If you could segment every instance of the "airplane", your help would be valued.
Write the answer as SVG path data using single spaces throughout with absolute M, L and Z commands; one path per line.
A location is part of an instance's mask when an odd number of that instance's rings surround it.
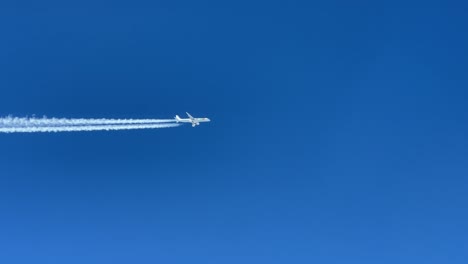
M 208 118 L 195 118 L 192 116 L 187 112 L 186 113 L 189 118 L 180 118 L 177 114 L 175 117 L 176 122 L 179 123 L 179 122 L 186 123 L 191 123 L 192 125 L 192 127 L 194 127 L 201 124 L 199 123 L 202 122 L 208 122 L 212 121 Z

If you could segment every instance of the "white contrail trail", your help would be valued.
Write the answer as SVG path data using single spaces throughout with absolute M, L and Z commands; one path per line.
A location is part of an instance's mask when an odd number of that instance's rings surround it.
M 171 124 L 118 124 L 117 125 L 111 124 L 85 125 L 65 126 L 32 126 L 0 127 L 0 133 L 24 133 L 47 132 L 66 132 L 89 131 L 97 131 L 102 130 L 106 131 L 115 130 L 145 129 L 150 129 L 167 128 L 176 127 L 180 124 Z
M 72 126 L 77 125 L 91 125 L 114 124 L 137 124 L 160 123 L 170 123 L 176 121 L 173 119 L 87 119 L 79 118 L 81 119 L 71 118 L 72 119 L 64 118 L 27 118 L 9 117 L 4 118 L 0 118 L 0 126 L 61 126 L 68 125 Z
M 21 132 L 25 133 L 42 132 L 61 132 L 84 131 L 113 130 L 146 129 L 167 128 L 180 126 L 176 124 L 174 119 L 100 119 L 52 118 L 27 118 L 7 117 L 5 118 L 0 118 L 0 133 L 17 133 Z

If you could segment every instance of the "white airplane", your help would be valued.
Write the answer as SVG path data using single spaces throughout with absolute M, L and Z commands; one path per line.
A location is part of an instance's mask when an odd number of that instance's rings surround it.
M 199 123 L 202 122 L 210 122 L 210 119 L 208 118 L 195 118 L 192 116 L 187 112 L 186 113 L 189 118 L 180 118 L 177 114 L 175 117 L 176 122 L 179 123 L 179 122 L 184 123 L 191 123 L 192 125 L 192 127 L 194 127 L 201 124 Z

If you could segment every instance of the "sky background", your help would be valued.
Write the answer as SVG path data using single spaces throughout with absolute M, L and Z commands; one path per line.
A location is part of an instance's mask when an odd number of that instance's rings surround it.
M 159 130 L 0 135 L 0 263 L 402 263 L 468 263 L 468 63 L 467 4 L 462 1 L 331 1 L 82 1 L 73 4 L 60 1 L 37 1 L 33 3 L 0 3 L 0 115 L 93 118 L 171 118 L 185 113 L 212 118 L 212 123 Z

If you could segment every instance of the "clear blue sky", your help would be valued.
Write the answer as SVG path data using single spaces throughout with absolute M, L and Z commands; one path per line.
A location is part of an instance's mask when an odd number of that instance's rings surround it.
M 358 263 L 468 263 L 468 63 L 467 4 L 462 1 L 395 1 L 232 1 L 92 1 L 72 4 L 61 1 L 39 1 L 29 4 L 0 4 L 0 115 L 102 118 L 169 118 L 188 111 L 195 115 L 210 117 L 213 122 L 196 127 L 138 131 L 44 134 L 0 134 L 0 263 Z

